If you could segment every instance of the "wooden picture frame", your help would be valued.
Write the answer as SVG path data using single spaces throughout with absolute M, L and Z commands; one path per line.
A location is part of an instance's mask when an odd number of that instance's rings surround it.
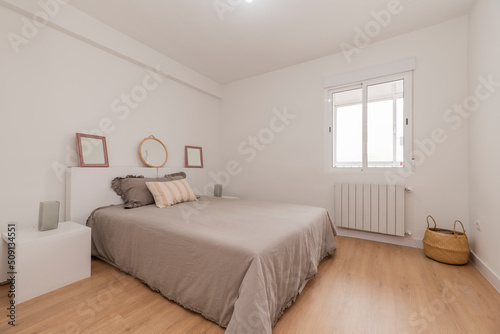
M 79 163 L 80 167 L 109 167 L 109 165 L 106 142 L 106 137 L 79 133 L 76 133 L 79 158 Z
M 185 167 L 188 168 L 203 168 L 203 160 L 202 147 L 192 146 L 185 146 Z
M 168 151 L 165 145 L 160 140 L 156 138 L 152 135 L 151 135 L 142 141 L 139 147 L 139 154 L 141 159 L 147 166 L 155 168 L 159 168 L 165 165 L 168 159 Z

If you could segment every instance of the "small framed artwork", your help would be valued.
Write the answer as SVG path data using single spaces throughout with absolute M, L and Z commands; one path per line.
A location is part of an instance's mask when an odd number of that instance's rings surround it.
M 106 141 L 105 137 L 80 133 L 76 133 L 77 139 L 77 144 L 79 156 L 79 161 L 80 167 L 109 167 L 108 157 L 107 152 Z
M 185 163 L 187 168 L 203 168 L 203 162 L 202 147 L 192 146 L 185 146 Z

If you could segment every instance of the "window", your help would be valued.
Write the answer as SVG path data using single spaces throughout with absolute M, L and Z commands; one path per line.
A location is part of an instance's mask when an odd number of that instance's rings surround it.
M 326 96 L 328 101 L 326 109 L 327 115 L 327 158 L 329 170 L 346 170 L 377 171 L 395 168 L 404 168 L 411 171 L 411 124 L 412 88 L 411 84 L 412 71 L 366 80 L 351 84 L 325 88 Z

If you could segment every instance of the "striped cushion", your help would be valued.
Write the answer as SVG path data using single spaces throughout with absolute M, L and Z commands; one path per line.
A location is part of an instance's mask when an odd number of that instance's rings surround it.
M 197 201 L 196 196 L 189 185 L 186 179 L 173 181 L 165 182 L 146 182 L 147 187 L 153 196 L 157 207 L 161 208 L 173 205 L 178 203 L 190 201 Z

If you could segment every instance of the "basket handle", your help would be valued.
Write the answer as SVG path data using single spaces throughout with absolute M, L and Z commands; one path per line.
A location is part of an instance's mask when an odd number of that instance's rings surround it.
M 459 220 L 455 220 L 454 225 L 454 234 L 458 234 L 456 232 L 456 223 L 459 222 L 462 227 L 464 235 L 466 231 L 465 230 L 463 225 Z
M 428 228 L 430 228 L 429 223 L 429 218 L 431 218 L 434 223 L 434 228 L 436 228 L 437 224 L 436 226 L 436 221 L 434 219 L 431 215 L 428 215 L 427 218 L 427 222 Z

